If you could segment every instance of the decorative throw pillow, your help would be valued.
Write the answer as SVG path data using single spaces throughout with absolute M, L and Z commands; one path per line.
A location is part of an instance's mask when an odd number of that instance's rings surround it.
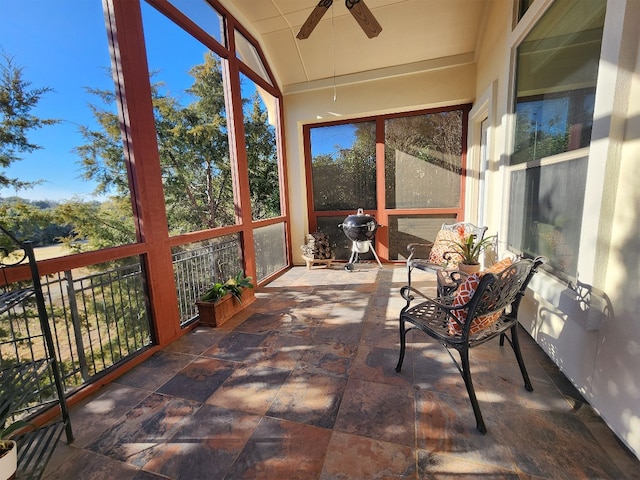
M 460 255 L 454 252 L 453 242 L 460 242 L 462 239 L 457 231 L 444 230 L 440 230 L 437 235 L 429 255 L 429 263 L 440 265 L 444 267 L 456 267 L 462 259 Z M 445 252 L 452 252 L 448 262 L 444 257 Z
M 454 295 L 453 306 L 460 306 L 469 302 L 473 296 L 483 275 L 487 272 L 494 273 L 498 273 L 509 267 L 512 263 L 511 258 L 505 258 L 483 271 L 469 275 L 456 291 Z M 498 311 L 487 315 L 476 317 L 473 322 L 470 328 L 470 334 L 474 334 L 490 326 L 500 318 L 502 311 Z M 450 335 L 462 334 L 462 328 L 451 318 L 448 323 L 449 331 Z M 466 322 L 467 314 L 467 309 L 460 309 L 452 312 L 462 325 Z

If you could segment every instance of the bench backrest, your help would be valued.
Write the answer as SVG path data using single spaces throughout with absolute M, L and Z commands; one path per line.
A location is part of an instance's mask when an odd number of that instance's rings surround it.
M 493 314 L 500 313 L 514 319 L 516 318 L 520 302 L 531 279 L 536 272 L 538 267 L 546 261 L 541 257 L 534 259 L 523 259 L 514 263 L 499 273 L 487 273 L 483 275 L 474 294 L 468 304 L 468 311 L 463 331 L 466 336 L 475 318 L 489 316 Z

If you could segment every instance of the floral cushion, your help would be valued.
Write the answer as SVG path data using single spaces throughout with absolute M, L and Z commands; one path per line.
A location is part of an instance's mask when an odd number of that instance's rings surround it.
M 505 258 L 483 271 L 469 275 L 456 291 L 454 295 L 453 306 L 460 306 L 469 302 L 473 296 L 483 275 L 487 272 L 494 273 L 498 273 L 509 267 L 512 263 L 511 258 Z M 502 311 L 486 315 L 477 317 L 473 321 L 470 330 L 470 334 L 474 334 L 490 326 L 500 318 Z M 451 318 L 448 325 L 450 335 L 458 335 L 462 333 L 462 327 Z M 467 309 L 460 309 L 452 312 L 455 317 L 464 325 L 467 315 Z
M 437 235 L 429 255 L 429 263 L 440 265 L 444 267 L 456 267 L 462 258 L 459 254 L 454 252 L 453 242 L 460 242 L 462 239 L 457 231 L 444 230 L 440 230 Z M 450 258 L 448 262 L 444 257 L 445 252 L 451 252 Z

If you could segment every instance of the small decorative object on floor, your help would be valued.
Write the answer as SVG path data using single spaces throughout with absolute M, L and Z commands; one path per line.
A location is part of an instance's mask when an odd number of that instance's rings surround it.
M 329 268 L 335 257 L 331 248 L 328 236 L 326 234 L 319 232 L 315 232 L 307 235 L 307 243 L 301 247 L 303 254 L 302 256 L 306 263 L 307 269 L 310 269 L 313 264 L 323 264 Z

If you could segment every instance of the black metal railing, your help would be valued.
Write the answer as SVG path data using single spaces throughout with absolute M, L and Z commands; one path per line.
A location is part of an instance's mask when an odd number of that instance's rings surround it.
M 90 273 L 85 269 L 69 270 L 41 278 L 42 290 L 64 383 L 67 389 L 83 384 L 131 355 L 152 344 L 151 329 L 140 262 L 136 259 L 128 259 L 127 265 L 113 267 L 109 270 Z M 37 312 L 31 300 L 27 299 L 2 314 L 0 325 L 0 360 L 3 364 L 17 362 L 32 361 L 42 355 L 45 348 L 38 322 Z M 101 266 L 93 266 L 92 269 L 100 270 Z
M 202 244 L 193 244 L 186 247 L 182 246 L 179 251 L 174 251 L 173 256 L 174 273 L 179 307 L 181 326 L 185 326 L 197 318 L 197 309 L 195 303 L 202 294 L 216 282 L 223 282 L 237 274 L 242 268 L 241 253 L 239 239 L 235 234 Z
M 42 289 L 65 389 L 69 391 L 87 383 L 153 344 L 153 334 L 144 277 L 140 257 L 131 257 L 114 264 L 93 265 L 77 269 L 58 272 L 41 278 Z M 186 325 L 198 318 L 195 302 L 212 283 L 225 280 L 235 275 L 242 268 L 240 247 L 238 236 L 231 236 L 200 244 L 182 247 L 173 253 L 173 258 L 177 297 L 179 301 L 180 326 Z M 37 310 L 32 298 L 27 298 L 0 313 L 0 366 L 32 361 L 40 357 L 46 348 L 39 324 Z M 47 377 L 41 381 L 39 396 L 44 400 L 51 390 L 51 380 Z M 17 285 L 8 284 L 5 288 L 10 290 Z

